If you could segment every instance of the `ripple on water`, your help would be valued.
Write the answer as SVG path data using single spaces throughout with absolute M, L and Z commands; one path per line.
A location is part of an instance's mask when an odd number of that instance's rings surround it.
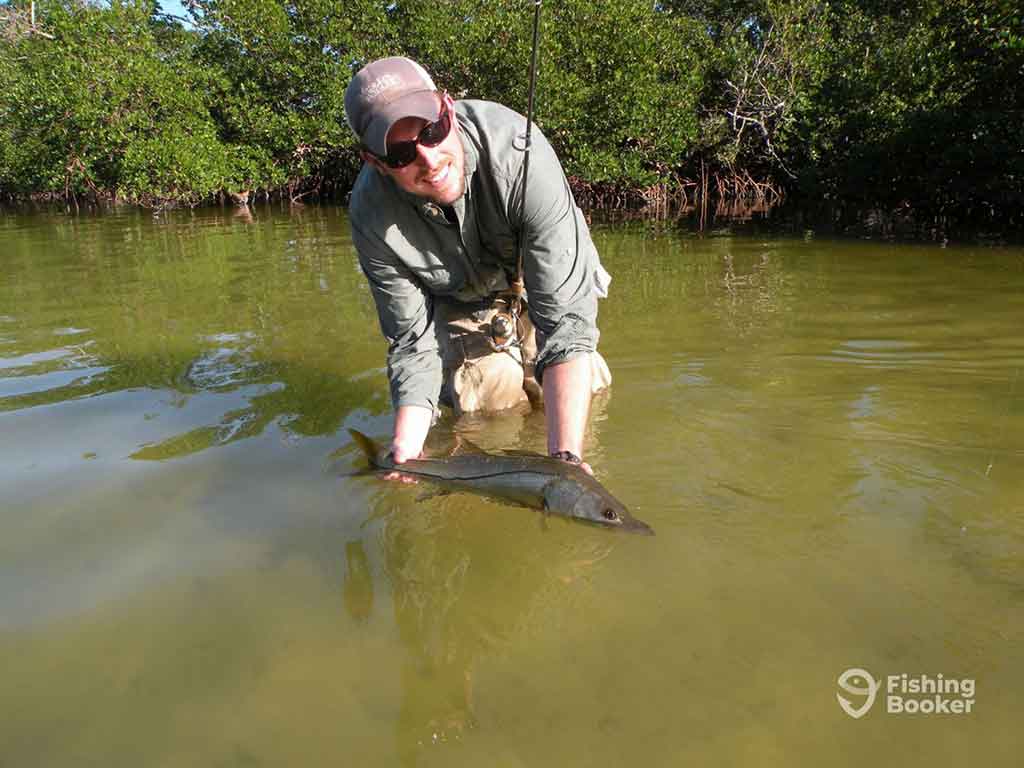
M 95 342 L 88 340 L 80 344 L 48 349 L 0 358 L 0 399 L 42 393 L 67 387 L 87 386 L 97 376 L 109 370 L 109 366 L 104 365 L 87 350 Z M 76 328 L 76 334 L 87 332 Z
M 4 378 L 0 378 L 0 409 L 3 409 L 3 399 L 47 392 L 64 388 L 81 388 L 86 387 L 102 374 L 111 369 L 105 366 L 93 366 L 55 371 L 46 374 L 26 375 Z
M 221 346 L 207 350 L 188 364 L 184 376 L 189 385 L 199 390 L 214 390 L 242 386 L 252 381 L 262 364 L 252 358 L 258 341 L 256 333 L 247 331 L 241 332 L 223 332 L 207 336 L 204 340 Z
M 51 762 L 128 762 L 116 725 L 131 719 L 141 761 L 179 762 L 186 754 L 146 735 L 166 732 L 166 713 L 189 712 L 174 733 L 194 763 L 208 764 L 258 756 L 270 763 L 301 763 L 311 753 L 388 754 L 398 742 L 462 717 L 479 725 L 454 752 L 407 753 L 410 762 L 667 764 L 794 763 L 852 766 L 910 754 L 922 764 L 1000 762 L 999 745 L 1021 719 L 1021 588 L 1024 383 L 1012 385 L 1024 353 L 1019 323 L 1024 272 L 1002 256 L 965 271 L 962 255 L 888 246 L 779 243 L 771 249 L 741 239 L 625 238 L 594 232 L 615 284 L 602 309 L 602 346 L 616 379 L 610 396 L 592 406 L 587 456 L 605 487 L 658 532 L 655 538 L 618 536 L 466 494 L 420 498 L 425 491 L 347 475 L 363 466 L 349 450 L 324 467 L 350 424 L 378 437 L 391 429 L 384 372 L 384 343 L 344 225 L 311 217 L 312 208 L 254 223 L 202 210 L 98 222 L 91 232 L 71 219 L 41 247 L 0 276 L 1 335 L 6 383 L 47 388 L 60 376 L 114 369 L 88 386 L 0 401 L 0 623 L 10 659 L 4 682 L 20 697 L 9 718 L 14 763 Z M 874 671 L 947 671 L 979 676 L 985 715 L 969 721 L 912 723 L 872 712 L 863 729 L 838 726 L 834 681 L 852 663 Z M 543 413 L 469 426 L 447 428 L 488 448 L 545 446 Z M 202 724 L 221 722 L 231 712 L 231 744 Z M 921 728 L 935 728 L 942 740 L 921 739 Z M 734 254 L 724 288 L 722 255 Z
M 0 370 L 11 370 L 15 371 L 12 375 L 19 375 L 21 371 L 41 364 L 59 360 L 63 360 L 74 354 L 76 350 L 69 348 L 61 348 L 9 357 L 0 358 Z
M 785 357 L 809 359 L 823 363 L 841 366 L 852 365 L 865 370 L 890 371 L 921 371 L 939 374 L 983 375 L 990 379 L 1004 378 L 1024 365 L 1024 343 L 1017 339 L 1001 340 L 990 339 L 975 342 L 947 339 L 939 343 L 930 343 L 908 340 L 886 339 L 847 339 L 825 354 L 805 353 L 787 354 Z

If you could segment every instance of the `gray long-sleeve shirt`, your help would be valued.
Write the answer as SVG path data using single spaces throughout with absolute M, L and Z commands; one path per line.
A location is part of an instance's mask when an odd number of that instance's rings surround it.
M 388 374 L 394 406 L 415 405 L 436 409 L 442 374 L 434 317 L 435 300 L 479 301 L 506 287 L 516 270 L 516 239 L 525 225 L 528 236 L 523 272 L 531 318 L 538 332 L 537 378 L 541 381 L 545 367 L 596 349 L 599 334 L 596 325 L 598 297 L 604 297 L 610 279 L 601 265 L 582 213 L 576 205 L 556 154 L 537 128 L 533 130 L 525 215 L 522 210 L 522 186 L 524 117 L 494 102 L 463 100 L 454 105 L 465 155 L 466 192 L 453 206 L 458 221 L 451 224 L 437 205 L 407 192 L 367 164 L 358 177 L 351 196 L 350 213 L 353 240 L 376 304 L 381 327 L 388 344 Z

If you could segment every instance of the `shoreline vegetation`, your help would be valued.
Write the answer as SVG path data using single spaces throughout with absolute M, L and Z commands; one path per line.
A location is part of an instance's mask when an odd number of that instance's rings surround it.
M 536 121 L 559 153 L 581 207 L 661 218 L 692 214 L 703 224 L 708 218 L 757 215 L 783 204 L 871 230 L 939 239 L 964 231 L 1019 233 L 1024 226 L 1024 12 L 1010 0 L 911 0 L 897 5 L 870 0 L 663 0 L 561 0 L 544 5 Z M 490 98 L 525 111 L 532 14 L 526 0 L 345 0 L 187 0 L 187 18 L 168 15 L 155 0 L 0 0 L 0 203 L 49 202 L 72 208 L 129 204 L 157 209 L 221 203 L 344 201 L 361 163 L 344 119 L 342 94 L 352 75 L 366 60 L 401 53 L 420 61 L 455 98 Z

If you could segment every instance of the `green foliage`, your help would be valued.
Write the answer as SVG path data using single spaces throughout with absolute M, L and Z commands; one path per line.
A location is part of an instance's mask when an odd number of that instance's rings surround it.
M 764 2 L 721 2 L 724 14 L 714 25 L 715 49 L 701 102 L 706 118 L 702 134 L 704 155 L 720 167 L 754 169 L 763 174 L 781 173 L 793 177 L 788 165 L 792 148 L 801 144 L 799 132 L 807 117 L 809 96 L 820 86 L 827 57 L 827 24 L 830 14 L 829 4 L 810 0 L 768 0 Z
M 558 145 L 565 148 L 570 168 L 587 180 L 649 184 L 669 178 L 680 163 L 695 147 L 699 132 L 699 97 L 703 87 L 709 43 L 701 27 L 685 17 L 654 10 L 650 5 L 623 0 L 599 4 L 576 0 L 559 5 L 552 15 L 552 25 L 562 34 L 549 86 L 556 95 L 565 91 L 577 93 L 577 99 L 563 114 L 555 132 Z
M 198 39 L 196 59 L 219 74 L 210 79 L 207 94 L 210 111 L 225 141 L 249 147 L 251 160 L 244 186 L 274 188 L 287 184 L 290 188 L 319 183 L 328 167 L 351 177 L 357 167 L 355 142 L 344 119 L 343 94 L 353 72 L 353 64 L 389 54 L 391 38 L 383 4 L 372 0 L 295 0 L 199 0 L 192 6 Z
M 704 21 L 715 46 L 701 99 L 703 155 L 718 165 L 783 178 L 791 191 L 861 207 L 911 209 L 931 217 L 988 218 L 1007 217 L 1019 224 L 1024 195 L 1024 147 L 1019 126 L 1024 115 L 1024 16 L 1018 4 L 1007 0 L 913 0 L 899 5 L 872 0 L 771 0 L 700 3 L 678 0 L 667 5 Z
M 1019 125 L 1024 114 L 1024 15 L 1011 0 L 913 0 L 899 4 L 870 0 L 662 0 L 561 0 L 543 7 L 536 119 L 560 154 L 567 171 L 581 180 L 630 187 L 672 183 L 701 171 L 775 179 L 793 192 L 865 205 L 909 206 L 942 215 L 958 210 L 973 214 L 1024 210 L 1024 156 Z M 312 190 L 345 193 L 360 164 L 343 112 L 344 89 L 360 65 L 382 55 L 405 54 L 420 61 L 455 96 L 493 99 L 526 112 L 533 3 L 510 0 L 194 0 L 187 28 L 160 14 L 153 0 L 122 0 L 95 6 L 80 0 L 43 0 L 37 4 L 38 27 L 32 31 L 22 0 L 0 2 L 0 195 L 115 196 L 152 204 L 167 200 L 195 203 L 220 193 L 263 189 L 296 196 Z
M 979 215 L 997 210 L 1011 214 L 1024 203 L 1024 153 L 1019 120 L 1024 116 L 1022 14 L 1019 4 L 1000 0 L 919 0 L 898 7 L 868 2 L 833 3 L 824 81 L 808 98 L 810 108 L 804 131 L 801 183 L 810 191 L 823 191 L 840 199 L 920 209 L 935 215 Z
M 546 6 L 542 12 L 540 79 L 534 117 L 565 161 L 566 172 L 590 181 L 646 185 L 665 179 L 693 147 L 698 134 L 698 96 L 703 85 L 704 61 L 709 42 L 700 27 L 690 20 L 632 0 L 566 0 Z M 453 94 L 498 100 L 523 113 L 527 112 L 530 52 L 532 44 L 532 5 L 516 2 L 401 0 L 390 15 L 404 53 L 424 64 Z
M 2 77 L 7 86 L 0 94 L 0 122 L 4 140 L 0 148 L 0 188 L 15 193 L 53 193 L 70 196 L 116 193 L 140 201 L 168 198 L 200 199 L 224 187 L 228 174 L 227 152 L 218 140 L 200 92 L 194 88 L 197 67 L 159 44 L 152 20 L 153 4 L 144 0 L 115 3 L 109 9 L 69 2 L 44 2 L 37 4 L 37 19 L 48 35 L 27 34 L 5 45 Z

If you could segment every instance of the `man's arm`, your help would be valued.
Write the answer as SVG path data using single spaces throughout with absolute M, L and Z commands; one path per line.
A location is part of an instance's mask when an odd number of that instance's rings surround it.
M 598 338 L 596 273 L 601 267 L 586 224 L 572 197 L 568 184 L 555 153 L 544 137 L 536 132 L 532 143 L 530 172 L 524 210 L 520 209 L 522 203 L 521 178 L 517 181 L 518 193 L 512 194 L 510 220 L 519 222 L 527 237 L 524 272 L 531 317 L 543 340 L 535 370 L 544 390 L 549 453 L 568 451 L 581 458 L 592 392 L 591 353 L 595 351 Z
M 422 449 L 433 420 L 433 411 L 429 408 L 413 405 L 405 405 L 397 407 L 395 419 L 394 437 L 391 446 L 392 457 L 398 465 L 410 459 L 418 458 L 422 454 Z
M 549 453 L 568 451 L 580 458 L 583 454 L 583 438 L 589 413 L 591 397 L 591 361 L 584 356 L 549 366 L 543 383 Z
M 441 383 L 441 365 L 433 321 L 433 303 L 431 297 L 391 250 L 353 225 L 353 240 L 359 255 L 360 266 L 367 278 L 377 309 L 381 329 L 388 343 L 387 366 L 392 402 L 395 409 L 395 429 L 391 449 L 397 463 L 419 456 L 433 420 Z

